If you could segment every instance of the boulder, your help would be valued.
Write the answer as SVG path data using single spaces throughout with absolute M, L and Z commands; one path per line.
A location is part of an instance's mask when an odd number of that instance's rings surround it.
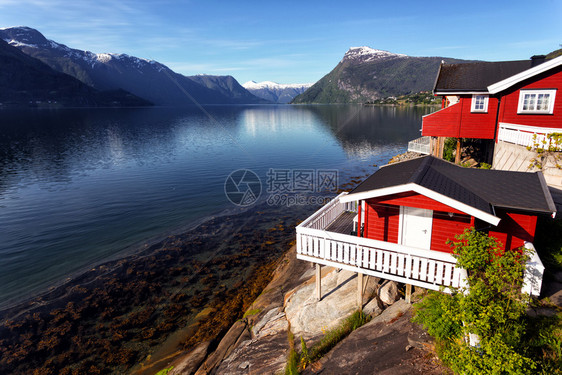
M 338 271 L 330 267 L 322 267 L 322 299 L 317 302 L 315 291 L 315 282 L 306 283 L 296 289 L 287 300 L 285 308 L 285 313 L 290 324 L 291 330 L 296 337 L 303 337 L 307 340 L 315 340 L 321 337 L 327 331 L 336 327 L 347 317 L 359 308 L 357 301 L 357 274 L 347 270 Z
M 388 281 L 382 285 L 379 289 L 379 297 L 381 301 L 387 305 L 391 305 L 399 299 L 400 297 L 398 290 L 398 286 L 396 282 L 392 281 Z
M 377 298 L 374 298 L 366 304 L 363 308 L 364 313 L 373 317 L 377 316 L 381 314 L 383 310 L 382 309 L 379 305 Z

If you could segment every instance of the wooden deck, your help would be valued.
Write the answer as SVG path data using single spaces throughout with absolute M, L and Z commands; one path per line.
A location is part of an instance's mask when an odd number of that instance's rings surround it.
M 352 234 L 353 228 L 353 223 L 354 217 L 358 214 L 354 212 L 346 211 L 342 212 L 332 223 L 331 222 L 325 230 L 330 232 L 334 232 L 348 235 Z

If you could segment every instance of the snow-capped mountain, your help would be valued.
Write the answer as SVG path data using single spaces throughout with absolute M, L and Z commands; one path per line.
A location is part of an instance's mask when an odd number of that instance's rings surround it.
M 249 94 L 243 97 L 234 97 L 208 87 L 173 71 L 159 62 L 118 53 L 96 53 L 74 49 L 46 38 L 37 30 L 27 27 L 12 27 L 0 29 L 0 38 L 19 49 L 23 52 L 42 61 L 57 71 L 68 74 L 99 90 L 106 90 L 123 89 L 148 100 L 157 105 L 181 106 L 194 104 L 191 98 L 202 104 L 259 103 L 261 100 Z
M 123 90 L 115 90 L 102 92 L 91 87 L 71 76 L 54 70 L 39 60 L 26 54 L 0 39 L 0 107 L 11 107 L 32 106 L 56 108 L 61 107 L 133 106 L 143 106 L 150 105 L 150 103 Z
M 434 83 L 434 78 L 437 73 L 441 60 L 445 59 L 449 62 L 462 62 L 463 60 L 453 59 L 442 57 L 413 57 L 363 46 L 349 48 L 335 68 L 305 92 L 294 99 L 291 103 L 361 103 L 382 98 L 431 90 Z
M 374 49 L 366 46 L 360 47 L 351 47 L 345 54 L 342 60 L 342 62 L 346 61 L 362 63 L 365 63 L 383 59 L 395 58 L 400 57 L 407 57 L 407 55 L 402 54 L 398 54 L 386 51 Z
M 313 85 L 312 83 L 280 84 L 270 81 L 257 82 L 253 81 L 249 81 L 241 85 L 247 90 L 259 97 L 275 103 L 288 103 L 296 96 L 304 92 Z

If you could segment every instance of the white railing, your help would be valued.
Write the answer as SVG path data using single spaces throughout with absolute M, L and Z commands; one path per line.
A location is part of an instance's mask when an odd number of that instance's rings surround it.
M 348 193 L 343 192 L 296 227 L 297 237 L 297 258 L 313 262 L 347 269 L 383 278 L 436 290 L 441 286 L 450 287 L 456 287 L 463 286 L 462 270 L 455 267 L 456 259 L 447 253 L 408 247 L 392 243 L 332 232 L 324 230 L 341 214 L 346 211 L 356 212 L 356 206 L 355 202 L 347 203 L 341 203 L 340 198 Z
M 445 291 L 450 292 L 452 288 L 468 288 L 466 271 L 456 266 L 456 259 L 449 253 L 410 247 L 388 242 L 333 232 L 324 230 L 341 214 L 346 211 L 357 212 L 355 203 L 341 203 L 340 198 L 348 193 L 344 192 L 339 195 L 296 227 L 296 244 L 297 258 L 303 260 L 344 269 L 365 274 L 435 290 L 445 287 Z M 543 275 L 545 268 L 537 254 L 532 243 L 526 242 L 525 247 L 530 250 L 531 257 L 526 266 L 522 291 L 532 296 L 539 296 L 541 288 Z
M 317 229 L 324 229 L 339 216 L 346 211 L 357 212 L 357 210 L 355 202 L 351 202 L 341 203 L 339 198 L 349 193 L 343 192 L 328 203 L 300 224 L 299 227 L 305 227 Z
M 526 241 L 525 246 L 530 252 L 530 258 L 526 265 L 524 280 L 522 291 L 529 294 L 531 296 L 539 296 L 541 289 L 543 276 L 545 268 L 540 259 L 532 243 Z
M 334 267 L 342 268 L 382 278 L 410 284 L 434 290 L 439 290 L 441 286 L 457 288 L 464 285 L 462 278 L 462 269 L 455 267 L 456 261 L 450 254 L 441 252 L 413 248 L 391 243 L 304 227 L 297 227 L 297 258 Z
M 515 144 L 527 147 L 533 147 L 536 145 L 543 148 L 548 148 L 550 145 L 550 140 L 548 139 L 548 135 L 554 133 L 561 133 L 562 129 L 554 128 L 547 128 L 503 123 L 499 123 L 498 140 Z
M 431 137 L 427 136 L 425 136 L 413 140 L 409 142 L 408 143 L 408 151 L 420 153 L 425 154 L 430 154 L 431 152 Z

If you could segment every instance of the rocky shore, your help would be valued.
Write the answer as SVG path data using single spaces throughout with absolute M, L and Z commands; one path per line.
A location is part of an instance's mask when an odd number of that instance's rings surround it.
M 247 311 L 244 318 L 234 323 L 214 350 L 209 350 L 209 342 L 204 342 L 168 365 L 169 375 L 190 374 L 278 374 L 284 371 L 290 348 L 289 338 L 294 337 L 296 347 L 300 347 L 300 337 L 304 339 L 308 347 L 319 341 L 326 332 L 334 328 L 344 319 L 358 309 L 356 298 L 357 275 L 352 272 L 323 267 L 322 274 L 323 298 L 318 302 L 314 295 L 315 275 L 310 263 L 296 259 L 295 250 L 293 246 L 280 261 L 273 279 Z M 408 374 L 414 373 L 435 374 L 447 373 L 447 369 L 441 366 L 434 352 L 432 340 L 422 328 L 410 321 L 413 308 L 400 297 L 400 287 L 394 283 L 367 276 L 364 283 L 363 296 L 363 311 L 373 317 L 371 321 L 350 334 L 321 359 L 305 369 L 304 374 L 350 374 L 363 373 Z

